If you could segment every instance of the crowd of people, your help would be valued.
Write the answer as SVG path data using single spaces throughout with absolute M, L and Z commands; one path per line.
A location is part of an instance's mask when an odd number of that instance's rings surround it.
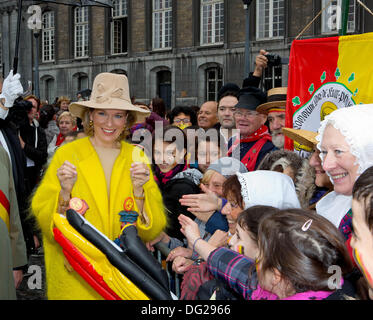
M 107 241 L 113 244 L 111 250 L 126 253 L 126 232 L 134 225 L 143 260 L 161 247 L 173 271 L 182 277 L 179 300 L 320 300 L 373 299 L 373 134 L 369 127 L 373 121 L 373 105 L 359 105 L 335 110 L 322 121 L 318 133 L 285 127 L 286 87 L 274 88 L 265 92 L 258 87 L 267 62 L 266 51 L 262 49 L 256 59 L 256 69 L 243 81 L 241 89 L 236 83 L 226 83 L 219 91 L 217 101 L 206 101 L 200 106 L 178 106 L 167 112 L 163 99 L 153 98 L 149 104 L 131 99 L 127 76 L 103 72 L 96 76 L 88 98 L 72 101 L 67 97 L 59 97 L 54 104 L 44 103 L 34 96 L 23 97 L 19 74 L 10 73 L 4 81 L 0 98 L 0 229 L 0 299 L 13 299 L 27 267 L 28 256 L 42 249 L 45 259 L 47 299 L 80 299 L 168 297 L 169 286 L 160 280 L 152 287 L 145 285 L 134 276 L 116 275 L 95 251 L 104 247 L 90 237 L 82 246 L 81 238 L 60 219 L 73 209 Z M 308 151 L 308 156 L 284 149 L 285 136 Z M 136 269 L 141 260 L 129 254 L 132 268 Z M 140 266 L 152 277 L 153 266 Z M 84 271 L 83 262 L 93 267 Z M 103 281 L 91 280 L 98 275 Z M 115 267 L 122 263 L 110 261 Z

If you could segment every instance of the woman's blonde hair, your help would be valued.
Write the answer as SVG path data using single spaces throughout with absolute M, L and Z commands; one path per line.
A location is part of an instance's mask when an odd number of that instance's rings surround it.
M 208 170 L 204 173 L 202 178 L 201 180 L 201 184 L 208 185 L 212 177 L 216 171 L 209 169 L 211 170 Z
M 56 123 L 57 121 L 57 125 L 59 125 L 60 120 L 64 117 L 70 117 L 72 121 L 74 127 L 75 125 L 76 127 L 77 121 L 77 120 L 75 116 L 71 113 L 69 111 L 65 111 L 61 113 L 58 117 Z
M 57 101 L 57 103 L 56 103 L 59 108 L 61 103 L 61 102 L 66 101 L 69 103 L 71 102 L 70 98 L 69 98 L 66 96 L 60 96 Z
M 124 110 L 122 111 L 126 111 L 127 116 L 127 120 L 124 128 L 122 132 L 118 138 L 118 142 L 126 139 L 130 134 L 130 129 L 136 122 L 136 111 Z M 92 111 L 93 113 L 94 108 L 86 108 L 83 113 L 83 115 L 82 122 L 85 134 L 90 137 L 94 135 L 94 130 L 90 120 L 90 115 Z

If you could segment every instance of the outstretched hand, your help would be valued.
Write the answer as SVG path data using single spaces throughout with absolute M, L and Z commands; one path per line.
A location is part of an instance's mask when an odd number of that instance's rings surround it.
M 221 203 L 221 199 L 213 192 L 208 189 L 208 188 L 201 184 L 201 188 L 204 193 L 200 194 L 193 194 L 183 195 L 181 199 L 179 199 L 180 204 L 189 208 L 187 210 L 191 212 L 196 215 L 198 213 L 212 213 L 217 210 L 220 210 Z
M 189 247 L 192 248 L 195 240 L 200 237 L 200 233 L 199 228 L 196 222 L 195 222 L 190 218 L 182 214 L 180 214 L 178 218 L 179 222 L 181 225 L 181 231 L 188 241 Z

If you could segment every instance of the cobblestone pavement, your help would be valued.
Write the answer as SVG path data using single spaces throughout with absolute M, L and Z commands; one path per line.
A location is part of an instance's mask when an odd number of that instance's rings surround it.
M 45 285 L 46 283 L 45 278 L 44 255 L 42 250 L 39 250 L 40 253 L 31 255 L 30 254 L 29 261 L 28 273 L 24 274 L 23 280 L 19 287 L 16 291 L 18 300 L 46 300 L 45 293 Z

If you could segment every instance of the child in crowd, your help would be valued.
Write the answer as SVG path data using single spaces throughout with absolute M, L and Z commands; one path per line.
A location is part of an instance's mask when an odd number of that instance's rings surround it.
M 300 209 L 285 209 L 264 218 L 260 223 L 258 234 L 259 253 L 256 263 L 233 251 L 226 248 L 213 248 L 207 243 L 198 238 L 191 220 L 183 215 L 179 219 L 182 226 L 182 231 L 188 239 L 189 244 L 207 261 L 208 270 L 217 278 L 226 282 L 230 288 L 241 294 L 245 299 L 254 300 L 272 300 L 276 299 L 291 300 L 305 300 L 344 299 L 356 296 L 356 288 L 350 277 L 353 267 L 342 237 L 337 228 L 320 215 Z
M 279 211 L 280 210 L 270 206 L 258 205 L 249 208 L 240 213 L 237 220 L 236 232 L 229 241 L 228 246 L 233 250 L 248 258 L 247 260 L 242 257 L 248 267 L 254 262 L 259 253 L 258 244 L 258 230 L 259 224 L 262 219 Z M 204 300 L 213 297 L 217 300 L 222 300 L 241 299 L 242 297 L 229 288 L 227 284 L 223 281 L 213 277 L 210 273 L 208 280 L 201 284 L 200 287 L 196 285 L 198 279 L 203 280 L 203 275 L 205 276 L 209 273 L 199 274 L 195 270 L 191 269 L 191 271 L 185 274 L 183 283 L 181 288 L 182 294 L 182 299 L 195 299 Z M 191 285 L 190 281 L 192 277 L 194 281 Z
M 271 206 L 258 205 L 249 208 L 240 213 L 237 219 L 236 230 L 235 234 L 230 238 L 229 243 L 229 247 L 233 250 L 248 257 L 249 258 L 254 261 L 258 255 L 259 251 L 258 246 L 258 233 L 259 225 L 260 221 L 266 217 L 272 215 L 280 210 Z
M 369 287 L 369 296 L 373 301 L 373 196 L 373 167 L 370 167 L 362 173 L 356 181 L 353 188 L 352 195 L 353 193 L 352 207 L 353 215 L 352 219 L 353 233 L 350 244 L 353 249 L 354 260 L 359 267 L 367 282 Z

